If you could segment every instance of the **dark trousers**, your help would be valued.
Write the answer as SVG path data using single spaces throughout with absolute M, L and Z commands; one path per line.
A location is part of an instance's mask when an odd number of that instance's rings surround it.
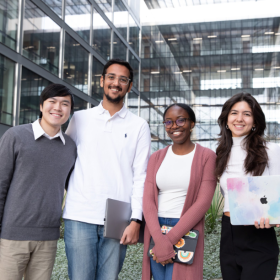
M 223 280 L 274 280 L 276 275 L 278 260 L 279 249 L 275 233 L 274 228 L 266 229 L 257 229 L 253 226 L 233 226 L 230 222 L 230 218 L 224 215 L 222 219 L 222 229 L 220 249 L 220 261 Z

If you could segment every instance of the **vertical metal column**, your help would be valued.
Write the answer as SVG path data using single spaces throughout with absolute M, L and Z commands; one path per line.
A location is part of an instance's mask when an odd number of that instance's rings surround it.
M 93 60 L 92 55 L 93 54 L 89 53 L 88 68 L 88 95 L 91 96 L 92 96 L 92 74 Z M 90 38 L 89 43 L 92 48 L 93 40 L 93 11 L 94 9 L 92 5 L 91 6 L 90 26 Z M 87 109 L 91 108 L 91 104 L 89 103 L 87 103 Z
M 112 59 L 114 54 L 113 53 L 113 48 L 114 32 L 112 28 L 111 30 L 111 37 L 110 52 L 110 59 Z M 114 0 L 112 0 L 112 22 L 114 22 L 114 2 L 115 4 Z
M 22 66 L 18 61 L 15 65 L 15 77 L 14 82 L 15 80 L 14 89 L 13 112 L 13 126 L 15 126 L 19 124 L 20 107 L 21 89 L 21 82 Z M 23 23 L 25 4 L 25 0 L 19 0 L 18 15 L 18 25 L 17 42 L 16 51 L 21 55 L 22 55 L 22 51 L 23 33 Z
M 61 26 L 60 35 L 60 42 L 59 59 L 59 78 L 62 79 L 63 79 L 64 69 L 64 59 L 65 41 L 65 31 Z M 65 20 L 65 1 L 67 0 L 62 0 L 62 13 L 61 17 L 64 22 Z

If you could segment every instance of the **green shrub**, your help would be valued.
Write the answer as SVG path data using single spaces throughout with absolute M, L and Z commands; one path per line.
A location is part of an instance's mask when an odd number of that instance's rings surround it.
M 217 222 L 221 217 L 223 213 L 224 198 L 223 197 L 220 191 L 220 187 L 219 184 L 218 184 L 215 191 L 211 205 L 205 216 L 205 231 L 206 233 L 210 233 L 213 231 L 217 224 Z

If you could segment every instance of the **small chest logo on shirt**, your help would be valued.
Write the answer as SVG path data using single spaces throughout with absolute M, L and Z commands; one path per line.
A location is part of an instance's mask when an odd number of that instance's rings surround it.
M 127 138 L 127 134 L 125 134 L 125 138 Z

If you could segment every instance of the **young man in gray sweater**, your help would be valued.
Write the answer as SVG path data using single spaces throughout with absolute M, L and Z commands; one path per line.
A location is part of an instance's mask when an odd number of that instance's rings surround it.
M 41 118 L 30 124 L 21 125 L 9 129 L 0 140 L 0 156 L 1 160 L 0 171 L 0 232 L 1 236 L 0 245 L 0 280 L 22 280 L 23 275 L 25 280 L 50 280 L 55 259 L 60 225 L 61 210 L 65 187 L 76 159 L 76 146 L 72 139 L 61 131 L 61 125 L 67 121 L 74 106 L 72 94 L 68 88 L 59 84 L 52 84 L 45 88 L 40 97 L 40 104 Z

